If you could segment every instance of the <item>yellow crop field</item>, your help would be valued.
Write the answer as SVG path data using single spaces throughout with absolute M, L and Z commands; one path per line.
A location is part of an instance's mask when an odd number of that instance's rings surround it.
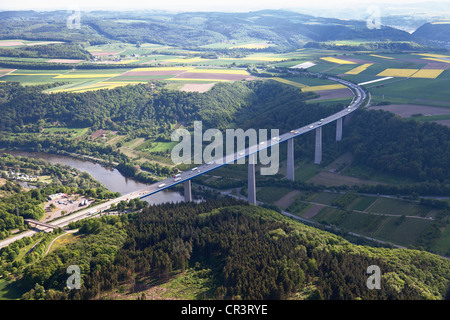
M 411 76 L 419 70 L 417 69 L 399 69 L 389 68 L 376 75 L 378 76 L 389 77 L 409 77 Z
M 424 57 L 426 58 L 421 58 L 423 59 L 435 61 L 440 62 L 446 63 L 450 63 L 450 60 L 438 59 L 439 58 Z
M 370 64 L 364 64 L 351 70 L 346 72 L 346 74 L 355 75 L 356 75 L 362 72 L 368 68 L 369 67 L 373 65 L 373 63 L 368 63 Z
M 137 59 L 133 59 L 135 60 L 126 60 L 118 62 L 116 63 L 119 64 L 127 64 L 134 63 L 140 61 Z
M 437 58 L 450 58 L 450 56 L 446 55 L 436 54 L 431 54 L 425 53 L 427 54 L 416 54 L 416 55 L 428 57 Z
M 395 58 L 384 56 L 372 54 L 370 54 L 370 56 L 386 59 L 393 59 Z
M 139 82 L 135 81 L 131 82 L 132 81 L 128 82 L 99 82 L 94 84 L 77 86 L 69 88 L 56 89 L 54 90 L 48 91 L 48 93 L 67 92 L 73 92 L 78 93 L 82 92 L 98 90 L 103 89 L 112 89 L 117 87 L 124 86 L 131 84 L 147 83 L 145 82 Z
M 438 77 L 444 70 L 445 69 L 421 69 L 411 76 L 413 78 L 425 78 L 434 79 Z
M 26 75 L 27 76 L 31 76 L 35 75 L 39 76 L 44 75 L 49 75 L 60 76 L 64 74 L 48 73 L 21 73 L 13 72 L 15 73 L 11 73 L 8 75 L 22 76 Z
M 121 74 L 65 74 L 63 75 L 59 75 L 53 78 L 71 79 L 76 78 L 106 78 L 115 77 Z
M 345 60 L 332 57 L 321 57 L 320 59 L 330 62 L 340 64 L 355 64 L 357 63 Z
M 294 86 L 299 88 L 303 88 L 307 87 L 306 85 L 296 82 L 281 78 L 275 77 L 270 79 L 286 84 Z
M 303 92 L 318 91 L 333 90 L 347 88 L 346 86 L 338 84 L 335 84 L 331 85 L 325 85 L 315 86 L 305 87 L 301 89 L 302 91 Z

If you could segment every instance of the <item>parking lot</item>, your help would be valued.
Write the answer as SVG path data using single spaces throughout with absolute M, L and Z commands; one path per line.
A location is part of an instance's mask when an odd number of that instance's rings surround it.
M 60 217 L 64 215 L 64 216 L 76 211 L 86 208 L 94 202 L 94 200 L 80 195 L 75 194 L 71 195 L 62 196 L 56 199 L 51 200 L 46 203 L 44 207 L 45 213 L 46 211 L 46 216 L 43 222 L 47 222 L 55 219 Z M 51 207 L 52 203 L 54 205 L 53 210 Z

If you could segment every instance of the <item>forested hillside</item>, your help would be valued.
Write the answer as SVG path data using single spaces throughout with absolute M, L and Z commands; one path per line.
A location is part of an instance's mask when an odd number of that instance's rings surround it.
M 354 113 L 345 139 L 343 141 L 346 149 L 352 151 L 356 162 L 383 171 L 416 178 L 422 181 L 436 181 L 449 183 L 450 179 L 450 128 L 433 123 L 421 123 L 414 121 L 405 121 L 391 113 L 383 111 L 370 111 L 362 110 Z
M 92 59 L 93 57 L 89 52 L 83 49 L 82 45 L 72 44 L 58 44 L 40 45 L 36 45 L 28 47 L 20 48 L 0 48 L 0 56 L 8 57 L 27 58 L 50 58 L 73 59 Z
M 174 13 L 125 12 L 118 18 L 116 12 L 81 12 L 82 20 L 80 29 L 71 29 L 65 28 L 67 20 L 71 14 L 67 12 L 36 12 L 30 11 L 26 14 L 15 12 L 3 12 L 2 18 L 6 27 L 0 30 L 0 38 L 7 39 L 49 39 L 67 41 L 88 41 L 92 44 L 101 43 L 106 43 L 112 40 L 116 40 L 134 43 L 146 42 L 185 47 L 194 47 L 227 41 L 245 41 L 257 39 L 261 41 L 267 41 L 277 46 L 272 50 L 284 50 L 298 48 L 310 41 L 319 41 L 353 39 L 365 39 L 373 41 L 389 40 L 394 41 L 409 41 L 413 38 L 409 33 L 388 27 L 370 30 L 366 26 L 364 21 L 341 20 L 329 18 L 314 17 L 295 12 L 280 10 L 261 10 L 261 11 L 238 13 L 206 12 Z
M 303 94 L 294 88 L 271 81 L 233 82 L 230 83 L 219 83 L 206 93 L 186 92 L 162 89 L 152 92 L 147 85 L 136 85 L 82 93 L 59 93 L 47 94 L 42 92 L 44 86 L 24 87 L 16 83 L 0 83 L 0 101 L 4 101 L 0 106 L 3 115 L 0 121 L 0 130 L 20 132 L 24 130 L 28 132 L 39 132 L 39 124 L 57 122 L 61 125 L 72 127 L 89 127 L 95 125 L 101 128 L 119 130 L 125 133 L 136 128 L 135 135 L 156 132 L 159 127 L 167 128 L 167 124 L 179 123 L 191 127 L 194 120 L 203 120 L 206 127 L 223 129 L 233 122 L 241 122 L 240 115 L 246 114 L 246 119 L 254 118 L 258 111 L 274 112 L 280 105 L 286 109 L 294 104 L 299 108 L 313 109 L 303 101 L 312 96 L 312 92 Z M 302 112 L 295 112 L 294 117 L 300 116 Z M 258 125 L 257 120 L 253 120 L 251 125 Z M 282 112 L 283 116 L 288 117 L 288 113 Z M 284 125 L 283 121 L 275 126 Z M 258 117 L 261 121 L 265 117 Z
M 57 249 L 37 263 L 26 268 L 21 285 L 32 290 L 25 295 L 27 299 L 43 297 L 50 299 L 97 299 L 117 291 L 118 287 L 124 284 L 140 283 L 140 295 L 156 284 L 164 283 L 188 270 L 205 270 L 209 278 L 208 298 L 223 299 L 282 299 L 295 298 L 296 294 L 308 299 L 440 299 L 445 296 L 450 275 L 450 264 L 447 260 L 425 252 L 406 250 L 373 248 L 353 245 L 339 237 L 304 225 L 284 217 L 272 211 L 230 199 L 222 199 L 193 204 L 189 203 L 167 204 L 149 207 L 137 214 L 111 217 L 78 222 L 71 227 L 77 227 L 84 236 L 82 240 Z M 83 276 L 82 290 L 63 290 L 66 267 L 72 264 L 80 265 Z M 367 275 L 366 270 L 369 265 L 378 265 L 382 271 L 382 290 L 370 290 L 366 287 Z M 70 254 L 75 250 L 81 254 L 77 256 Z M 312 287 L 308 294 L 302 291 Z M 128 287 L 133 292 L 133 285 Z

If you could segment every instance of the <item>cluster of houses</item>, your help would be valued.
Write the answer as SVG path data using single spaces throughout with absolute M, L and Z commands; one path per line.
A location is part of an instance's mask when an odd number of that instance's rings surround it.
M 9 172 L 8 171 L 4 171 L 5 174 L 7 178 L 23 181 L 37 181 L 38 179 L 36 175 L 30 175 L 22 173 L 17 173 L 13 170 Z

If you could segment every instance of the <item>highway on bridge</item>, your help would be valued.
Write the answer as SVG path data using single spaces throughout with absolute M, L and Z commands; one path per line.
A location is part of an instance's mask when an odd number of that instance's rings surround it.
M 121 196 L 103 203 L 77 212 L 50 222 L 53 226 L 65 228 L 70 222 L 88 218 L 110 208 L 111 204 L 117 204 L 123 200 L 125 201 L 136 198 L 144 198 L 172 187 L 180 183 L 184 182 L 228 164 L 232 163 L 239 159 L 255 154 L 262 150 L 304 134 L 341 118 L 354 111 L 361 106 L 366 97 L 365 91 L 359 86 L 351 82 L 339 78 L 329 77 L 327 79 L 337 82 L 348 87 L 355 94 L 352 102 L 349 106 L 338 112 L 330 116 L 300 128 L 292 130 L 277 137 L 273 137 L 269 140 L 260 142 L 254 145 L 230 155 L 223 157 L 221 161 L 217 161 L 200 165 L 190 170 L 182 172 L 175 177 L 171 177 L 148 186 L 144 188 Z M 0 241 L 0 248 L 4 247 L 17 240 L 24 237 L 31 236 L 37 231 L 29 230 Z M 51 231 L 52 229 L 41 226 L 40 230 L 45 231 Z

